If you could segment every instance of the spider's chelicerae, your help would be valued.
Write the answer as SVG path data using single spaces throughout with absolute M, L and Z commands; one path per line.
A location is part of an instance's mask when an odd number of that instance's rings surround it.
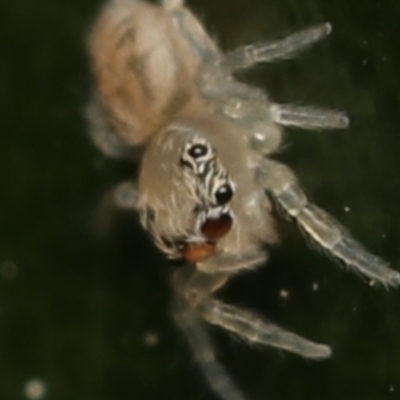
M 249 342 L 277 347 L 313 359 L 321 359 L 329 356 L 331 352 L 328 346 L 312 342 L 282 328 L 253 313 L 220 301 L 213 296 L 234 274 L 261 266 L 269 256 L 265 245 L 275 243 L 277 238 L 272 212 L 271 199 L 300 226 L 312 242 L 357 272 L 386 286 L 397 286 L 400 282 L 400 274 L 388 267 L 385 261 L 369 253 L 331 216 L 310 202 L 292 171 L 285 165 L 271 159 L 271 155 L 279 150 L 282 140 L 282 125 L 314 130 L 347 128 L 348 120 L 344 113 L 312 107 L 276 104 L 262 91 L 236 80 L 233 73 L 261 62 L 270 62 L 292 57 L 329 34 L 331 30 L 329 22 L 317 25 L 280 40 L 245 46 L 224 54 L 210 38 L 201 24 L 180 0 L 163 0 L 159 6 L 136 0 L 113 0 L 104 7 L 92 30 L 90 48 L 96 85 L 95 98 L 88 109 L 88 116 L 92 124 L 91 135 L 94 142 L 106 155 L 114 157 L 130 157 L 132 149 L 139 146 L 143 149 L 138 185 L 128 182 L 116 188 L 114 199 L 119 206 L 138 210 L 142 224 L 151 234 L 156 245 L 171 259 L 180 259 L 187 263 L 173 275 L 175 319 L 186 335 L 197 360 L 212 388 L 225 400 L 237 400 L 245 398 L 217 361 L 203 322 L 218 326 L 239 336 Z

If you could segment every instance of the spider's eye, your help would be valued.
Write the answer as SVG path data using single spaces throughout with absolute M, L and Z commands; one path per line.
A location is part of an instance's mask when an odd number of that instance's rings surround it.
M 204 173 L 205 165 L 211 161 L 215 156 L 215 154 L 211 146 L 206 142 L 202 140 L 194 143 L 187 143 L 184 150 L 180 160 L 180 165 L 189 169 L 193 170 L 196 175 Z
M 232 199 L 233 195 L 233 191 L 232 187 L 228 184 L 223 184 L 225 185 L 220 186 L 215 193 L 215 195 L 218 205 L 222 205 L 227 203 Z
M 199 158 L 204 156 L 208 154 L 209 149 L 206 145 L 202 144 L 195 144 L 197 145 L 193 145 L 188 151 L 188 153 L 193 159 Z

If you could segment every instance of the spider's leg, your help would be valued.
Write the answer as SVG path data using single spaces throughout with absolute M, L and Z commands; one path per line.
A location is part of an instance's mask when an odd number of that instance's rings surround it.
M 235 254 L 222 253 L 214 255 L 210 261 L 206 260 L 206 261 L 197 263 L 198 270 L 203 272 L 212 274 L 224 272 L 230 272 L 230 273 L 244 269 L 249 269 L 254 268 L 266 261 L 267 257 L 265 251 L 259 250 L 254 250 L 253 252 L 249 252 L 241 255 Z
M 226 304 L 211 298 L 202 302 L 198 307 L 199 311 L 204 319 L 211 324 L 219 326 L 238 335 L 251 344 L 260 344 L 280 348 L 310 359 L 322 359 L 330 356 L 331 351 L 328 346 L 310 341 L 284 329 L 271 322 L 263 320 L 261 317 L 251 312 Z
M 221 57 L 220 52 L 215 44 L 211 39 L 202 25 L 194 15 L 184 6 L 184 0 L 163 0 L 162 5 L 165 11 L 169 13 L 169 15 L 173 21 L 175 26 L 179 32 L 178 34 L 185 39 L 191 51 L 183 56 L 190 57 L 197 56 L 199 61 L 206 63 L 214 62 Z M 183 64 L 188 61 L 183 60 Z
M 398 286 L 400 282 L 400 273 L 388 267 L 388 263 L 376 256 L 366 251 L 363 246 L 354 239 L 339 222 L 327 213 L 310 202 L 290 168 L 280 163 L 265 159 L 262 166 L 259 170 L 258 177 L 260 183 L 287 214 L 294 219 L 314 243 L 343 262 L 349 267 L 373 280 L 380 282 L 385 286 Z
M 88 105 L 86 109 L 86 117 L 89 124 L 89 134 L 94 144 L 105 156 L 113 158 L 129 158 L 131 159 L 135 157 L 135 151 L 125 143 L 113 128 L 107 118 L 106 113 L 97 96 L 93 96 L 93 98 Z
M 185 335 L 186 338 L 205 377 L 214 391 L 224 400 L 246 400 L 240 389 L 235 384 L 224 368 L 216 358 L 212 342 L 207 332 L 203 322 L 199 318 L 195 310 L 190 307 L 190 305 L 183 300 L 176 300 L 174 307 L 174 316 L 177 324 Z
M 316 42 L 324 38 L 329 35 L 332 29 L 330 23 L 323 23 L 295 33 L 281 40 L 270 42 L 249 45 L 241 47 L 226 54 L 225 64 L 232 70 L 247 68 L 261 62 L 271 62 L 283 59 L 291 58 L 301 51 L 305 50 Z
M 117 208 L 122 209 L 129 210 L 138 211 L 138 191 L 137 186 L 134 182 L 130 181 L 126 181 L 119 184 L 110 191 L 109 196 L 111 196 L 111 201 Z
M 329 110 L 313 107 L 277 104 L 272 104 L 270 107 L 271 116 L 275 123 L 285 126 L 293 126 L 308 130 L 333 129 L 344 129 L 348 127 L 349 123 L 349 119 L 345 113 L 334 110 Z
M 93 218 L 93 227 L 97 234 L 101 235 L 108 232 L 115 219 L 116 213 L 120 210 L 133 211 L 138 212 L 138 196 L 136 184 L 130 181 L 126 181 L 119 184 L 107 192 L 102 198 L 95 211 Z

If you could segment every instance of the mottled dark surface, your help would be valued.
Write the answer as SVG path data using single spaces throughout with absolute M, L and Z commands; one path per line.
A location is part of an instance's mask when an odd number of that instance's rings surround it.
M 103 193 L 135 172 L 130 165 L 104 159 L 89 143 L 82 112 L 91 87 L 85 44 L 88 29 L 101 3 L 95 0 L 22 0 L 2 2 L 0 6 L 0 103 L 1 108 L 0 237 L 0 400 L 23 400 L 28 381 L 37 377 L 46 386 L 48 400 L 121 400 L 182 399 L 201 400 L 214 398 L 192 361 L 185 343 L 169 316 L 169 276 L 172 270 L 139 227 L 134 216 L 120 213 L 107 230 L 107 221 L 95 216 Z M 268 89 L 275 100 L 336 107 L 347 110 L 353 122 L 350 130 L 342 132 L 287 132 L 287 144 L 281 158 L 293 166 L 314 200 L 341 220 L 362 242 L 400 269 L 400 156 L 399 79 L 400 63 L 400 5 L 395 0 L 279 0 L 194 0 L 190 3 L 225 48 L 265 38 L 274 38 L 321 21 L 331 21 L 335 30 L 331 38 L 295 60 L 257 68 L 247 78 Z M 311 251 L 294 226 L 282 224 L 283 244 L 274 251 L 267 267 L 238 277 L 220 296 L 234 303 L 256 309 L 297 333 L 333 346 L 333 358 L 317 364 L 273 349 L 250 348 L 213 328 L 219 356 L 252 399 L 365 400 L 396 399 L 400 390 L 400 292 L 371 287 L 327 258 Z M 282 299 L 282 289 L 289 295 Z

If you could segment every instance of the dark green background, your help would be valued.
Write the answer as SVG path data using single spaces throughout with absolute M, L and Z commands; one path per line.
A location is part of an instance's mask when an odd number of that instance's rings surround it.
M 47 389 L 46 399 L 63 400 L 120 400 L 183 399 L 200 400 L 214 398 L 192 361 L 185 342 L 169 317 L 171 267 L 155 249 L 132 215 L 120 213 L 109 227 L 99 216 L 99 202 L 110 187 L 136 173 L 129 164 L 104 159 L 89 142 L 82 113 L 91 86 L 85 43 L 88 29 L 101 3 L 96 0 L 2 0 L 0 7 L 0 108 L 1 112 L 0 161 L 0 400 L 24 399 L 24 385 L 32 378 L 42 379 Z M 353 121 L 350 130 L 341 132 L 288 132 L 282 159 L 294 168 L 314 200 L 342 221 L 368 248 L 389 260 L 395 268 L 400 269 L 400 176 L 400 80 L 400 6 L 398 0 L 194 0 L 190 3 L 225 48 L 265 38 L 273 38 L 322 21 L 332 21 L 335 33 L 330 38 L 296 60 L 256 68 L 247 79 L 268 89 L 275 100 L 327 106 L 347 110 Z M 283 244 L 274 251 L 268 266 L 236 278 L 220 296 L 234 303 L 255 309 L 294 331 L 333 347 L 333 358 L 316 364 L 273 349 L 251 348 L 216 330 L 211 330 L 219 347 L 219 356 L 252 399 L 373 400 L 398 398 L 400 391 L 400 292 L 371 287 L 324 257 L 311 251 L 293 225 L 281 225 Z M 160 343 L 153 347 L 147 346 L 143 337 L 150 332 L 158 333 Z M 291 293 L 286 301 L 278 295 L 283 288 Z M 320 290 L 312 291 L 312 283 L 318 283 Z

